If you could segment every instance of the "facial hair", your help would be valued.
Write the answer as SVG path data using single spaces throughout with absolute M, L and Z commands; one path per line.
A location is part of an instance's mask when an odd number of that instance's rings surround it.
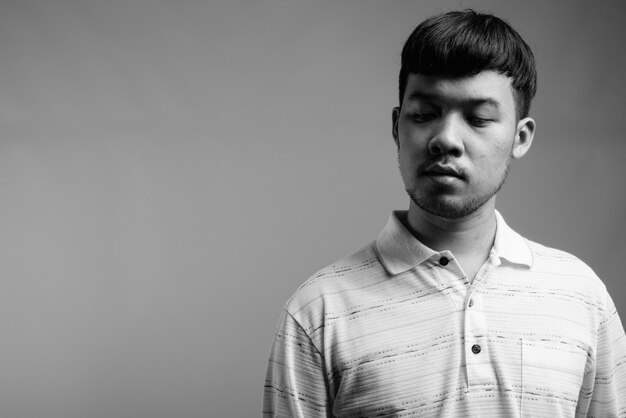
M 466 196 L 458 202 L 449 201 L 432 194 L 420 193 L 416 185 L 411 189 L 405 189 L 412 201 L 420 208 L 426 212 L 439 217 L 447 219 L 457 219 L 465 217 L 474 213 L 498 193 L 504 184 L 508 175 L 511 159 L 510 155 L 506 164 L 506 168 L 499 182 L 491 189 L 480 195 L 474 195 Z

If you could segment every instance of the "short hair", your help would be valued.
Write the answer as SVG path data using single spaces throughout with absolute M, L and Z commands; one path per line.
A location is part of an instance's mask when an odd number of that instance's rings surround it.
M 530 48 L 518 33 L 505 21 L 493 15 L 478 13 L 470 9 L 460 11 L 453 11 L 431 17 L 419 24 L 409 37 L 402 50 L 401 65 L 399 80 L 400 106 L 403 100 L 409 74 L 419 74 L 454 78 L 475 75 L 483 71 L 493 70 L 511 78 L 518 119 L 528 116 L 531 102 L 536 92 L 537 76 L 534 56 Z

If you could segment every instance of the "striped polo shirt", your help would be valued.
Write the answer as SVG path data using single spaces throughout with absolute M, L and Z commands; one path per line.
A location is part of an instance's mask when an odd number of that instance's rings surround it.
M 404 214 L 394 212 L 375 242 L 315 274 L 299 287 L 284 308 L 275 334 L 269 360 L 264 393 L 264 417 L 626 417 L 626 337 L 614 305 L 602 282 L 585 263 L 569 254 L 527 240 L 508 227 L 497 211 L 497 228 L 493 249 L 474 279 L 469 281 L 451 251 L 436 252 L 417 241 L 398 218 Z

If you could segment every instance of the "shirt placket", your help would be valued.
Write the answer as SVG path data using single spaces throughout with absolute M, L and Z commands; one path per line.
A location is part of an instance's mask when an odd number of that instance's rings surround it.
M 483 265 L 472 282 L 467 293 L 464 308 L 464 351 L 466 362 L 466 376 L 468 387 L 479 385 L 492 384 L 495 378 L 492 356 L 490 354 L 490 346 L 487 340 L 486 330 L 489 329 L 486 320 L 484 305 L 485 292 L 477 292 L 482 288 L 484 288 L 489 276 L 493 270 L 499 263 L 499 259 L 495 253 L 491 252 L 489 257 Z

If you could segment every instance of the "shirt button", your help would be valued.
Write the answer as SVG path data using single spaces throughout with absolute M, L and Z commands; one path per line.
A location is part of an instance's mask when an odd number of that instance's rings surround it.
M 440 265 L 444 266 L 448 265 L 449 261 L 450 260 L 446 257 L 441 257 L 439 261 Z
M 481 348 L 480 345 L 476 344 L 474 344 L 471 349 L 474 354 L 479 354 L 481 352 Z

